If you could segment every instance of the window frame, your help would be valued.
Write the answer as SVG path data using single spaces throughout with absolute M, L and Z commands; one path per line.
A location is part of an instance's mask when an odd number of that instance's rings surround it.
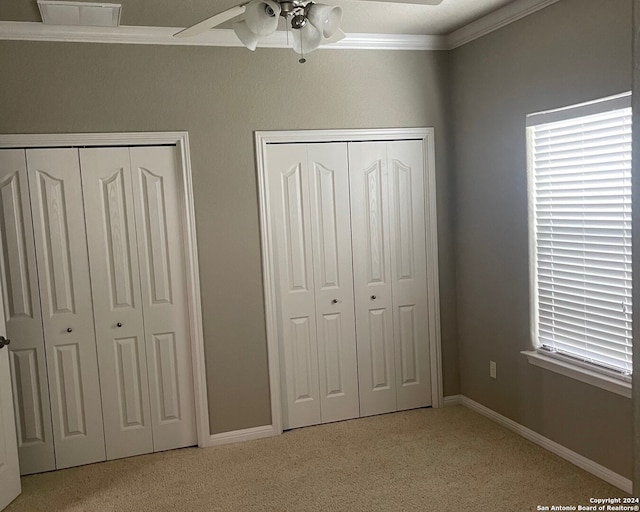
M 539 339 L 538 299 L 536 245 L 536 226 L 534 185 L 535 173 L 533 158 L 534 139 L 533 130 L 535 126 L 631 107 L 631 91 L 608 97 L 593 101 L 528 115 L 526 119 L 526 132 L 528 208 L 529 264 L 530 290 L 530 335 L 532 350 L 522 352 L 531 364 L 626 397 L 631 399 L 632 376 L 604 368 L 592 363 L 544 349 Z

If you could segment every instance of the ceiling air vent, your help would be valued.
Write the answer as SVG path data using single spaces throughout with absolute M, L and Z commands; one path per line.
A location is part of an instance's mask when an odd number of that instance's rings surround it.
M 54 25 L 94 26 L 111 27 L 116 27 L 120 24 L 121 4 L 83 2 L 73 1 L 47 0 L 38 0 L 38 4 L 42 18 L 43 23 Z

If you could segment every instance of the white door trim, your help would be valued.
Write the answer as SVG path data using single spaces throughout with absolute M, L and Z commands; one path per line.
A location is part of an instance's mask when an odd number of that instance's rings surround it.
M 198 446 L 208 446 L 210 437 L 205 365 L 200 286 L 191 165 L 188 132 L 138 132 L 134 133 L 44 134 L 0 135 L 0 149 L 17 148 L 33 148 L 111 146 L 176 145 L 180 162 L 179 171 L 183 175 L 179 176 L 181 205 L 184 216 L 183 224 L 186 243 L 184 248 L 185 254 L 189 319 L 193 373 Z
M 279 143 L 358 142 L 370 141 L 423 140 L 425 149 L 425 192 L 426 208 L 425 212 L 428 289 L 428 307 L 430 339 L 432 399 L 433 408 L 441 407 L 443 403 L 441 350 L 439 285 L 436 198 L 434 128 L 392 128 L 386 129 L 307 130 L 299 131 L 255 131 L 255 141 L 259 191 L 260 227 L 262 246 L 263 282 L 264 289 L 272 422 L 274 433 L 278 434 L 282 433 L 282 413 L 280 391 L 280 372 L 277 325 L 278 321 L 276 305 L 276 277 L 273 253 L 274 239 L 270 225 L 271 211 L 266 179 L 266 149 L 268 144 Z

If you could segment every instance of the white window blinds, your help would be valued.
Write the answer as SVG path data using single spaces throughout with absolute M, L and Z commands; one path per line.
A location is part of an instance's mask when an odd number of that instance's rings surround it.
M 535 326 L 538 345 L 545 350 L 628 375 L 632 372 L 632 332 L 631 215 L 631 108 L 606 109 L 606 103 L 586 108 L 567 109 L 537 116 L 536 124 L 529 127 L 529 150 L 530 184 L 532 189 L 535 302 Z

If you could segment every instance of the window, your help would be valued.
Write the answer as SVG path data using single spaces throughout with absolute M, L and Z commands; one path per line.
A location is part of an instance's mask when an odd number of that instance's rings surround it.
M 631 119 L 630 95 L 626 94 L 595 102 L 529 116 L 527 121 L 529 166 L 534 342 L 539 352 L 611 377 L 630 380 L 632 364 L 631 183 Z

